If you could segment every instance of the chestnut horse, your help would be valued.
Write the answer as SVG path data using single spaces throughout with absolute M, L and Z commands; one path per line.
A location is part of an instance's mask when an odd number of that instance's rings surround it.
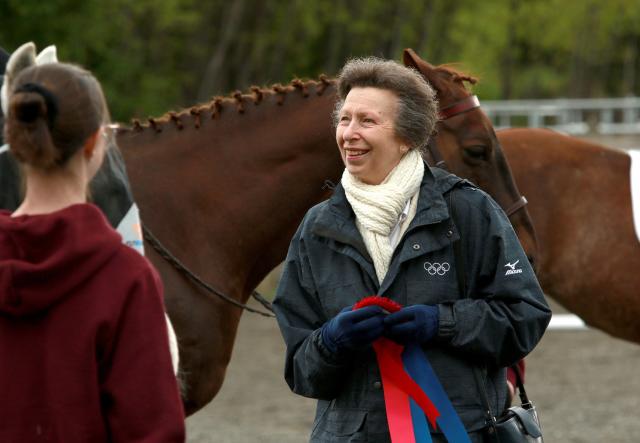
M 174 113 L 119 131 L 117 141 L 123 152 L 133 191 L 145 224 L 173 255 L 202 279 L 240 303 L 245 303 L 252 291 L 268 272 L 284 259 L 290 239 L 307 209 L 330 195 L 327 180 L 337 183 L 344 168 L 338 153 L 331 121 L 336 92 L 333 80 L 322 78 L 319 82 L 294 80 L 290 85 L 264 89 L 253 87 L 250 94 L 235 93 L 229 98 L 216 98 L 209 104 Z M 512 207 L 514 225 L 529 252 L 534 255 L 536 246 L 532 226 L 506 164 L 489 120 L 464 85 L 470 78 L 444 67 L 435 68 L 408 51 L 404 60 L 411 60 L 437 90 L 445 120 L 439 124 L 436 144 L 453 172 L 472 179 L 505 207 Z M 242 310 L 196 286 L 147 244 L 148 256 L 161 273 L 165 288 L 166 305 L 178 337 L 181 373 L 185 383 L 185 408 L 189 415 L 209 402 L 220 389 L 230 357 Z
M 498 132 L 498 137 L 507 156 L 516 180 L 529 199 L 529 209 L 539 241 L 538 275 L 544 291 L 588 324 L 617 337 L 640 343 L 640 244 L 635 234 L 631 204 L 630 169 L 630 156 L 624 152 L 544 129 L 511 129 Z
M 241 303 L 245 303 L 253 289 L 285 256 L 289 242 L 298 224 L 309 207 L 331 195 L 325 180 L 337 181 L 343 168 L 333 137 L 330 115 L 334 100 L 334 85 L 326 80 L 265 89 L 254 88 L 252 95 L 235 94 L 231 99 L 216 98 L 207 107 L 194 107 L 178 114 L 171 113 L 160 119 L 118 132 L 117 141 L 124 156 L 132 189 L 144 223 L 172 254 L 206 282 Z M 184 401 L 187 414 L 193 413 L 208 403 L 220 389 L 231 354 L 242 309 L 208 293 L 186 278 L 147 244 L 145 249 L 149 258 L 160 272 L 165 288 L 165 303 L 179 342 L 181 376 L 184 384 Z

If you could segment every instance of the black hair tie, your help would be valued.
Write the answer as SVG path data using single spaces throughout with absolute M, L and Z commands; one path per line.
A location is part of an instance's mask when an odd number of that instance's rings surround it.
M 40 95 L 44 98 L 47 108 L 47 115 L 48 125 L 51 129 L 58 113 L 58 101 L 56 96 L 48 89 L 41 85 L 33 83 L 25 83 L 14 90 L 14 94 L 19 92 L 36 93 Z M 25 121 L 30 122 L 37 118 L 37 111 L 34 109 L 33 111 L 24 113 L 27 114 L 19 117 Z

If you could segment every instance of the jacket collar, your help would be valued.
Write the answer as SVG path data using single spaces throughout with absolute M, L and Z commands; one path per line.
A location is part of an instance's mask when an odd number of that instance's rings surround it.
M 351 245 L 357 249 L 359 253 L 369 261 L 372 261 L 367 250 L 361 235 L 356 226 L 355 215 L 346 197 L 342 184 L 338 184 L 335 189 L 327 204 L 322 207 L 311 229 L 311 232 L 322 237 L 330 238 Z
M 341 242 L 349 244 L 356 248 L 362 255 L 370 260 L 365 244 L 356 226 L 354 213 L 346 197 L 344 189 L 339 183 L 328 203 L 322 207 L 311 229 L 312 233 L 320 236 L 334 239 Z M 409 228 L 420 225 L 434 224 L 449 219 L 449 212 L 443 194 L 460 182 L 465 180 L 438 168 L 431 168 L 425 162 L 425 171 L 420 187 L 418 199 L 418 210 Z

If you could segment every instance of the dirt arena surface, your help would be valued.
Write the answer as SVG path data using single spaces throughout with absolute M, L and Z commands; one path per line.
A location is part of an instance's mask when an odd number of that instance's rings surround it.
M 586 442 L 621 443 L 640 442 L 640 346 L 616 339 L 596 330 L 560 331 L 547 331 L 539 345 L 527 359 L 527 391 L 538 408 L 546 443 L 579 443 Z M 232 360 L 221 392 L 207 407 L 187 420 L 188 443 L 295 443 L 307 441 L 313 417 L 315 401 L 292 395 L 282 378 L 284 347 L 275 320 L 245 312 L 242 318 Z M 640 148 L 640 136 L 590 137 L 595 142 L 624 149 Z M 553 313 L 565 313 L 560 307 L 552 303 Z M 277 273 L 272 273 L 271 280 L 263 289 L 273 285 Z
M 579 443 L 583 442 L 628 443 L 640 441 L 640 420 L 637 415 L 640 408 L 640 346 L 618 340 L 595 330 L 579 331 L 549 331 L 535 350 L 527 359 L 527 386 L 529 395 L 538 407 L 547 443 Z M 275 320 L 245 312 L 242 318 L 234 352 L 225 383 L 219 395 L 204 409 L 187 420 L 189 443 L 295 443 L 307 441 L 314 410 L 314 401 L 296 396 L 290 392 L 282 377 L 284 348 Z

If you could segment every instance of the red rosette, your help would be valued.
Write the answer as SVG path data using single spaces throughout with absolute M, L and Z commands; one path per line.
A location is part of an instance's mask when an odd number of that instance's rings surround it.
M 398 312 L 402 307 L 401 305 L 394 301 L 386 297 L 376 296 L 370 296 L 364 298 L 359 301 L 354 305 L 353 310 L 354 310 L 368 306 L 379 306 L 383 309 L 390 313 Z

